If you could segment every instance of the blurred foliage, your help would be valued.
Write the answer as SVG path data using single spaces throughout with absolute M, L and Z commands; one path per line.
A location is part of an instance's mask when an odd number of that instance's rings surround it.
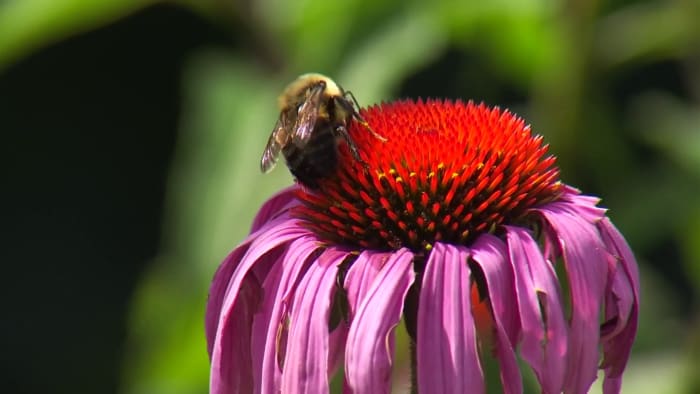
M 154 2 L 153 0 L 8 0 L 2 0 L 0 4 L 0 69 L 8 62 L 49 43 L 57 41 L 70 35 L 96 27 L 114 20 L 138 8 Z
M 208 365 L 203 332 L 203 314 L 209 280 L 221 259 L 245 236 L 255 211 L 265 198 L 292 181 L 282 168 L 265 177 L 259 174 L 258 159 L 276 117 L 275 97 L 288 81 L 302 72 L 317 71 L 331 75 L 366 105 L 408 94 L 483 100 L 494 105 L 509 105 L 546 137 L 562 168 L 565 182 L 604 197 L 603 204 L 638 254 L 643 276 L 643 302 L 639 336 L 625 380 L 625 393 L 700 392 L 700 383 L 692 366 L 700 361 L 700 330 L 697 295 L 700 288 L 700 26 L 700 0 L 638 1 L 591 1 L 499 0 L 491 2 L 435 1 L 306 1 L 265 0 L 253 1 L 178 1 L 245 43 L 239 47 L 209 48 L 192 55 L 183 77 L 185 99 L 178 145 L 170 180 L 162 253 L 156 258 L 134 297 L 123 391 L 127 393 L 195 393 L 207 390 Z M 0 67 L 29 52 L 73 34 L 113 21 L 155 1 L 143 0 L 0 0 Z

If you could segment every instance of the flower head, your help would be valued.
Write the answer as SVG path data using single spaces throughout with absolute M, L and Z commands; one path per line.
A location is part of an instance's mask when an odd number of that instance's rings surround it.
M 322 179 L 313 191 L 294 185 L 268 200 L 255 218 L 250 236 L 226 258 L 215 275 L 207 308 L 206 328 L 211 360 L 211 393 L 256 392 L 328 392 L 329 377 L 344 363 L 345 391 L 355 393 L 388 392 L 395 344 L 394 331 L 403 316 L 415 347 L 416 390 L 421 393 L 485 392 L 481 358 L 490 351 L 499 362 L 502 390 L 507 393 L 523 392 L 517 354 L 532 368 L 544 393 L 586 393 L 601 367 L 605 372 L 604 392 L 618 392 L 637 326 L 639 279 L 636 262 L 625 240 L 597 205 L 598 200 L 560 182 L 554 158 L 521 119 L 508 112 L 469 103 L 438 101 L 402 101 L 369 108 L 361 112 L 374 131 L 388 139 L 380 143 L 360 125 L 352 124 L 350 132 L 363 161 L 354 160 L 346 146 L 340 146 L 340 163 L 333 176 Z

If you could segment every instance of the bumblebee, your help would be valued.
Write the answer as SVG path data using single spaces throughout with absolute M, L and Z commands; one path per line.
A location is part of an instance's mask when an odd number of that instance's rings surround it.
M 382 142 L 387 140 L 373 131 L 358 112 L 359 106 L 351 93 L 344 90 L 331 79 L 323 75 L 313 73 L 302 75 L 288 85 L 278 99 L 280 115 L 267 143 L 261 159 L 261 169 L 263 173 L 269 172 L 275 165 L 281 150 L 290 171 L 300 184 L 312 189 L 318 188 L 318 181 L 331 175 L 338 166 L 338 146 L 344 140 L 355 160 L 361 161 L 357 147 L 348 132 L 350 122 L 355 119 Z

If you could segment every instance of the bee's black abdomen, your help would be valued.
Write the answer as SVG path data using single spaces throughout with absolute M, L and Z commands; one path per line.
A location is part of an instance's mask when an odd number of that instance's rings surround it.
M 300 183 L 309 188 L 318 188 L 318 181 L 331 175 L 336 169 L 338 162 L 337 140 L 330 126 L 327 122 L 319 122 L 305 146 L 301 147 L 291 143 L 285 146 L 282 151 L 287 163 L 289 170 Z

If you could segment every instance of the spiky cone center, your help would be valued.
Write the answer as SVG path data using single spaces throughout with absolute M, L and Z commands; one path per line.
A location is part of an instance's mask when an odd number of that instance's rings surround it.
M 531 208 L 556 199 L 562 188 L 554 156 L 549 155 L 540 135 L 534 135 L 522 119 L 509 112 L 479 104 L 433 100 L 412 102 L 407 100 L 373 106 L 362 110 L 361 114 L 374 131 L 388 140 L 383 143 L 358 122 L 351 123 L 350 135 L 357 146 L 363 163 L 354 159 L 346 145 L 341 144 L 339 151 L 339 164 L 334 175 L 320 181 L 318 190 L 299 189 L 298 196 L 303 204 L 295 208 L 295 215 L 303 219 L 306 225 L 325 242 L 352 247 L 391 250 L 407 247 L 418 253 L 431 249 L 436 241 L 466 246 L 480 233 L 496 233 L 501 225 L 522 222 Z

